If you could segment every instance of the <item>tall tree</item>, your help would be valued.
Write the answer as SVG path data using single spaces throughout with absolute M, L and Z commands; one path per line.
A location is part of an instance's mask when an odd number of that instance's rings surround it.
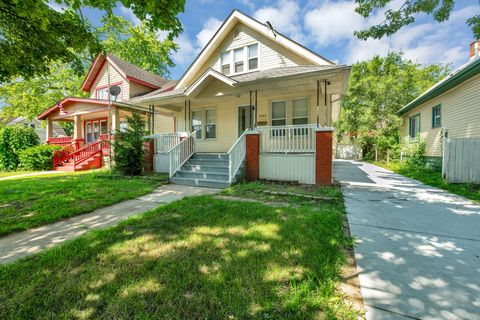
M 106 16 L 111 16 L 119 3 L 132 11 L 137 18 L 146 23 L 146 28 L 152 31 L 166 31 L 170 40 L 181 33 L 182 27 L 177 15 L 184 10 L 185 0 L 57 0 L 53 1 L 63 9 L 56 11 L 50 4 L 48 0 L 1 0 L 0 5 L 0 82 L 9 81 L 18 77 L 27 78 L 39 75 L 49 75 L 51 64 L 60 62 L 69 64 L 78 71 L 82 68 L 82 61 L 77 52 L 87 51 L 94 56 L 101 48 L 101 44 L 95 36 L 90 24 L 84 20 L 81 10 L 86 7 L 103 10 Z
M 25 79 L 19 78 L 14 81 L 0 85 L 0 98 L 6 103 L 1 113 L 6 116 L 24 116 L 31 119 L 41 112 L 66 96 L 87 96 L 88 94 L 81 91 L 81 85 L 91 64 L 87 52 L 83 51 L 77 55 L 82 67 L 79 71 L 69 63 L 59 61 L 50 63 L 48 74 Z M 145 69 L 161 75 L 168 75 L 168 67 L 173 65 L 169 55 L 176 47 L 175 43 L 167 37 L 163 40 L 159 39 L 156 32 L 151 30 L 142 22 L 136 27 L 129 21 L 121 17 L 114 16 L 101 20 L 104 24 L 96 29 L 94 33 L 106 51 L 114 54 L 127 61 Z
M 385 19 L 380 24 L 374 25 L 365 30 L 353 32 L 359 38 L 365 40 L 369 38 L 373 38 L 377 39 L 386 36 L 392 35 L 403 27 L 414 22 L 415 18 L 418 13 L 423 13 L 431 15 L 435 21 L 440 22 L 448 20 L 451 12 L 455 4 L 455 0 L 407 0 L 397 9 L 389 9 L 385 10 Z M 394 0 L 355 0 L 358 5 L 356 12 L 366 18 L 373 14 L 376 10 L 383 9 Z M 480 39 L 480 14 L 476 14 L 466 20 L 467 25 L 471 28 L 475 38 Z
M 445 65 L 432 65 L 424 66 L 403 58 L 401 53 L 391 52 L 385 57 L 375 56 L 370 60 L 353 64 L 348 89 L 343 99 L 340 117 L 336 125 L 338 138 L 342 140 L 349 139 L 360 143 L 364 149 L 366 156 L 376 147 L 381 150 L 391 149 L 399 143 L 399 127 L 403 121 L 395 114 L 398 110 L 432 85 L 448 74 L 449 67 Z

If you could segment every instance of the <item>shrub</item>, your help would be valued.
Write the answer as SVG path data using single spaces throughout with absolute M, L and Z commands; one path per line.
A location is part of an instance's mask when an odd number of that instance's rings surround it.
M 421 141 L 417 143 L 408 143 L 403 145 L 402 148 L 403 155 L 405 158 L 406 164 L 412 166 L 424 166 L 425 164 L 425 160 L 424 153 L 425 155 L 426 146 L 425 142 Z
M 134 112 L 131 117 L 127 117 L 128 128 L 124 131 L 117 131 L 114 137 L 113 154 L 115 170 L 125 175 L 139 175 L 142 173 L 144 157 L 143 145 L 145 133 L 145 122 L 138 113 Z
M 18 157 L 20 152 L 25 149 L 34 146 L 39 145 L 40 141 L 33 128 L 20 125 L 10 126 L 0 129 L 0 170 L 12 171 L 17 169 L 19 161 Z
M 22 170 L 35 171 L 43 171 L 52 169 L 52 160 L 54 152 L 61 149 L 62 147 L 54 145 L 37 145 L 39 146 L 30 147 L 21 151 L 19 154 L 19 164 L 18 168 Z

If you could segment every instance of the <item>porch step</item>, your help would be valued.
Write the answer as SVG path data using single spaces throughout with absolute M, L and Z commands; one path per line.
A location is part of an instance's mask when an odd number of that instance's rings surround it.
M 228 161 L 228 154 L 222 153 L 195 153 L 192 157 L 191 159 L 208 160 L 227 161 Z
M 220 181 L 228 181 L 228 173 L 209 172 L 205 171 L 197 172 L 179 170 L 177 176 L 183 178 L 198 179 L 202 179 Z
M 188 160 L 186 164 L 193 165 L 203 165 L 208 166 L 223 167 L 227 167 L 228 169 L 228 160 L 224 160 L 206 159 L 192 159 L 192 158 Z
M 206 164 L 184 164 L 186 165 L 182 166 L 181 171 L 188 172 L 210 172 L 223 173 L 228 174 L 228 165 L 226 166 L 218 166 Z
M 199 179 L 183 178 L 175 176 L 176 177 L 171 178 L 170 181 L 172 183 L 181 185 L 194 186 L 212 188 L 216 188 L 220 189 L 227 188 L 229 185 L 228 181 L 209 180 L 205 179 Z

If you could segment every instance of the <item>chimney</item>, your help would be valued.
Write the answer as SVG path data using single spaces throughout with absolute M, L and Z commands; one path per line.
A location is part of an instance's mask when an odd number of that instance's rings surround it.
M 479 57 L 480 55 L 479 53 L 480 49 L 480 40 L 474 40 L 470 45 L 470 61 Z

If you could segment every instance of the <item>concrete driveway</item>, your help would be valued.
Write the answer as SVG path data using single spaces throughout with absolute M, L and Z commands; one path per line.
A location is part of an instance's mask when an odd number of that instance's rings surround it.
M 351 232 L 357 241 L 355 252 L 362 294 L 367 310 L 367 319 L 480 319 L 480 206 L 463 198 L 423 184 L 368 163 L 351 161 L 334 161 L 334 178 L 342 184 Z

